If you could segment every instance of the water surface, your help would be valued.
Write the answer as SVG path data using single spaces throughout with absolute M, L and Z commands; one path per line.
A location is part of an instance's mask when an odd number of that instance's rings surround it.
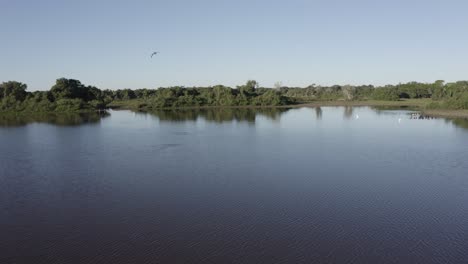
M 466 120 L 431 119 L 415 115 L 406 110 L 377 110 L 365 107 L 324 107 L 283 110 L 260 110 L 244 109 L 165 111 L 150 113 L 135 113 L 128 111 L 112 111 L 110 115 L 93 118 L 22 118 L 0 117 L 0 263 L 464 263 L 468 258 L 468 126 Z

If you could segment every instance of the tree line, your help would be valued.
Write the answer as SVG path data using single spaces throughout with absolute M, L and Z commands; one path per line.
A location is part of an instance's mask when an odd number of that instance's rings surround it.
M 38 91 L 30 92 L 26 91 L 27 85 L 16 81 L 11 81 L 0 84 L 0 111 L 31 112 L 70 112 L 91 111 L 104 109 L 107 103 L 104 99 L 103 92 L 99 89 L 93 86 L 86 86 L 77 80 L 61 78 L 56 81 L 49 91 Z
M 250 80 L 243 85 L 233 88 L 221 85 L 206 87 L 174 87 L 154 89 L 137 89 L 101 90 L 93 86 L 84 85 L 79 80 L 61 78 L 47 91 L 40 91 L 28 92 L 26 84 L 15 81 L 10 81 L 0 84 L 0 111 L 47 112 L 77 112 L 103 110 L 110 106 L 131 104 L 134 108 L 148 110 L 171 108 L 215 106 L 274 106 L 287 105 L 317 101 L 351 100 L 377 100 L 392 101 L 405 99 L 432 98 L 432 102 L 427 107 L 434 108 L 457 109 L 468 109 L 468 81 L 463 81 L 448 83 L 441 81 L 430 83 L 411 82 L 402 84 L 375 87 L 371 85 L 353 86 L 347 85 L 321 86 L 311 85 L 305 88 L 280 86 L 273 88 L 260 87 L 256 81 Z

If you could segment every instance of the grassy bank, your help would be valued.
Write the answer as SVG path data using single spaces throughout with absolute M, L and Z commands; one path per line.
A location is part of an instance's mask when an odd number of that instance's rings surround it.
M 424 115 L 436 117 L 458 118 L 468 119 L 468 110 L 456 110 L 438 109 L 424 109 L 426 110 L 422 110 L 422 112 Z

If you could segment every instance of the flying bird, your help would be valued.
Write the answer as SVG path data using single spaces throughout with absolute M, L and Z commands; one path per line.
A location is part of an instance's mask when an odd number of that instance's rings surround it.
M 155 55 L 156 55 L 160 52 L 154 52 L 151 54 L 151 58 Z

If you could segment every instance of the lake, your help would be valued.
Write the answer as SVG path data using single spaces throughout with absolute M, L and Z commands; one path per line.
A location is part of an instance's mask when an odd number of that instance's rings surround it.
M 241 109 L 160 111 L 152 113 L 116 111 L 98 115 L 46 115 L 29 117 L 0 115 L 0 263 L 299 263 L 466 263 L 468 255 L 468 121 L 426 118 L 406 109 L 391 110 L 362 107 L 323 107 L 288 109 Z

